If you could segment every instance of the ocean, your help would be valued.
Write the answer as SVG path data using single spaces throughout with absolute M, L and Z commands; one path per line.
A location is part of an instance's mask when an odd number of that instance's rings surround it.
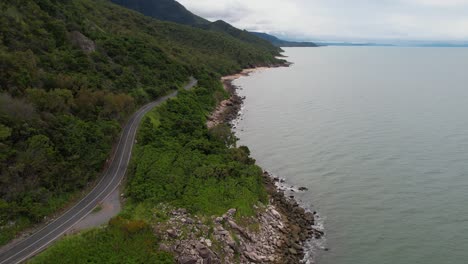
M 307 207 L 318 212 L 326 233 L 325 241 L 318 241 L 314 251 L 316 264 L 461 264 L 468 262 L 468 49 L 458 48 L 339 47 L 286 48 L 284 54 L 293 65 L 287 68 L 275 68 L 262 70 L 237 80 L 233 83 L 240 87 L 239 94 L 246 97 L 241 116 L 234 130 L 240 139 L 239 144 L 248 146 L 259 165 L 273 174 L 286 180 L 286 184 L 309 188 L 307 192 L 296 192 L 295 196 Z

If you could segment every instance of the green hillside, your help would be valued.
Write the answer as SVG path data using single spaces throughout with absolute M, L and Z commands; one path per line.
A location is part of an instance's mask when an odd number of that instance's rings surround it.
M 318 47 L 318 45 L 312 42 L 304 42 L 288 41 L 280 39 L 272 35 L 266 33 L 256 32 L 251 32 L 251 34 L 253 34 L 259 37 L 268 41 L 272 44 L 278 47 Z
M 0 4 L 0 243 L 4 243 L 13 237 L 19 230 L 38 222 L 65 205 L 99 175 L 126 118 L 139 106 L 183 85 L 191 74 L 199 79 L 208 76 L 214 81 L 222 74 L 232 73 L 246 67 L 276 63 L 277 50 L 250 44 L 226 34 L 155 20 L 103 0 L 2 0 Z
M 209 21 L 196 15 L 192 13 L 188 10 L 182 5 L 176 1 L 172 0 L 111 0 L 115 3 L 137 11 L 154 18 L 165 21 L 169 21 L 181 24 L 190 25 L 196 25 L 209 24 Z
M 189 11 L 175 0 L 111 0 L 115 3 L 142 13 L 145 15 L 164 21 L 169 21 L 187 25 L 221 33 L 229 35 L 244 42 L 255 46 L 261 49 L 265 49 L 274 52 L 280 52 L 279 48 L 271 44 L 270 42 L 247 31 L 236 28 L 224 21 L 220 20 L 213 22 L 211 22 L 194 14 Z
M 245 30 L 241 30 L 236 28 L 222 20 L 219 20 L 212 23 L 199 26 L 202 28 L 213 31 L 225 33 L 238 39 L 242 41 L 258 47 L 265 48 L 271 51 L 271 52 L 280 51 L 281 49 L 272 44 L 268 41 L 253 34 Z

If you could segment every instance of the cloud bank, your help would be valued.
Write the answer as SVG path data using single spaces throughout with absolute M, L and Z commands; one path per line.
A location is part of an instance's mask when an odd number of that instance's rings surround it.
M 210 20 L 222 19 L 240 28 L 312 40 L 320 39 L 325 40 L 377 40 L 468 41 L 468 0 L 307 0 L 179 0 L 179 2 L 195 13 Z

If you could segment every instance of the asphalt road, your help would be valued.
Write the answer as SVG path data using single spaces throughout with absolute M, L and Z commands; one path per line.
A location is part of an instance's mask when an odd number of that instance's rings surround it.
M 176 91 L 142 107 L 131 117 L 125 126 L 122 133 L 111 162 L 108 168 L 94 189 L 71 208 L 53 221 L 24 239 L 12 245 L 7 245 L 8 249 L 4 252 L 0 253 L 0 264 L 20 263 L 24 261 L 45 249 L 82 219 L 88 215 L 96 206 L 116 189 L 120 184 L 126 173 L 131 156 L 137 130 L 143 116 L 153 108 L 159 105 L 170 98 L 175 97 L 178 92 Z M 184 88 L 188 90 L 197 84 L 197 80 L 191 78 L 189 84 Z

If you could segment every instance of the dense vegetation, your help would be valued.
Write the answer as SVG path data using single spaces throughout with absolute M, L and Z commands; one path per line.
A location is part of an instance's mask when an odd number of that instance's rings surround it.
M 237 208 L 241 215 L 252 215 L 252 205 L 259 201 L 266 202 L 266 194 L 262 185 L 262 171 L 249 156 L 250 152 L 247 147 L 234 148 L 237 140 L 227 125 L 220 125 L 210 130 L 206 129 L 206 116 L 214 107 L 223 90 L 218 83 L 207 78 L 200 80 L 200 86 L 193 91 L 180 93 L 177 99 L 168 102 L 156 110 L 159 117 L 159 126 L 155 126 L 149 117 L 143 121 L 139 135 L 139 142 L 135 157 L 137 161 L 129 181 L 127 196 L 131 198 L 131 202 L 148 202 L 152 204 L 169 203 L 174 206 L 187 209 L 193 213 L 199 213 L 209 215 L 221 215 L 230 208 Z
M 108 226 L 104 229 L 94 229 L 75 236 L 66 238 L 42 254 L 32 260 L 31 263 L 47 263 L 78 264 L 85 263 L 96 264 L 107 263 L 111 264 L 126 263 L 133 263 L 135 264 L 146 263 L 170 264 L 174 263 L 173 257 L 169 254 L 165 252 L 159 252 L 157 246 L 157 240 L 148 224 L 141 220 L 134 220 L 132 221 L 117 217 L 110 221 Z
M 63 263 L 74 263 L 78 259 L 87 263 L 171 263 L 171 256 L 157 251 L 157 241 L 149 226 L 168 219 L 168 212 L 160 208 L 167 204 L 171 208 L 186 208 L 192 213 L 204 216 L 221 215 L 231 208 L 236 208 L 239 216 L 249 216 L 254 214 L 253 205 L 267 202 L 267 195 L 263 185 L 261 169 L 255 165 L 247 147 L 235 147 L 237 140 L 228 127 L 223 124 L 208 131 L 205 124 L 207 115 L 215 106 L 218 100 L 223 98 L 224 93 L 216 76 L 201 75 L 200 86 L 191 91 L 181 91 L 177 98 L 169 101 L 146 116 L 140 127 L 137 146 L 126 192 L 127 201 L 123 212 L 117 217 L 111 220 L 106 228 L 94 230 L 62 240 L 39 256 L 33 263 L 52 263 L 58 259 Z M 116 249 L 124 251 L 113 255 Z M 140 242 L 142 247 L 138 248 Z
M 265 33 L 253 32 L 238 29 L 226 22 L 221 20 L 211 22 L 192 13 L 183 6 L 174 0 L 112 0 L 112 2 L 121 5 L 162 21 L 169 21 L 201 28 L 212 31 L 224 33 L 242 41 L 274 52 L 280 50 L 274 47 L 317 47 L 316 43 L 308 42 L 304 42 L 286 41 Z
M 167 22 L 160 22 L 102 0 L 5 0 L 0 3 L 0 245 L 12 238 L 18 230 L 37 222 L 64 205 L 71 197 L 90 183 L 102 170 L 121 125 L 136 107 L 182 85 L 190 75 L 201 76 L 207 73 L 227 74 L 253 65 L 276 63 L 277 51 L 250 44 L 223 33 L 213 32 Z M 209 144 L 203 140 L 202 118 L 200 112 L 197 119 L 169 122 L 163 126 L 181 126 L 202 133 L 199 144 Z M 175 142 L 187 137 L 186 132 L 169 136 L 171 132 L 166 129 L 168 146 L 182 148 L 187 141 Z M 159 200 L 157 196 L 139 191 L 137 183 L 133 183 L 129 191 L 138 200 Z M 168 108 L 164 108 L 164 124 L 171 112 Z M 137 167 L 136 181 L 142 177 L 141 167 Z M 158 151 L 149 147 L 144 151 L 149 153 Z M 201 150 L 194 147 L 186 155 Z M 221 164 L 223 160 L 219 157 L 213 163 Z M 182 203 L 179 196 L 175 195 L 173 200 Z M 182 171 L 173 171 L 174 175 L 182 175 Z M 228 167 L 219 170 L 224 171 L 233 169 Z
M 169 21 L 181 24 L 188 25 L 193 25 L 193 26 L 206 24 L 210 23 L 209 21 L 192 13 L 188 10 L 181 4 L 174 0 L 111 0 L 115 3 L 137 11 L 154 18 L 164 21 Z
M 272 44 L 278 47 L 318 47 L 318 45 L 312 42 L 304 42 L 288 41 L 280 39 L 272 35 L 264 33 L 258 32 L 251 32 L 251 34 L 253 34 L 259 37 L 268 41 Z
M 267 50 L 274 53 L 280 51 L 280 49 L 272 45 L 269 41 L 255 35 L 247 31 L 236 28 L 224 21 L 220 20 L 213 22 L 211 22 L 198 16 L 193 14 L 175 0 L 111 0 L 115 3 L 137 11 L 154 18 L 164 21 L 169 21 L 187 25 L 204 29 L 211 31 L 223 33 L 231 36 L 241 41 L 262 49 Z

